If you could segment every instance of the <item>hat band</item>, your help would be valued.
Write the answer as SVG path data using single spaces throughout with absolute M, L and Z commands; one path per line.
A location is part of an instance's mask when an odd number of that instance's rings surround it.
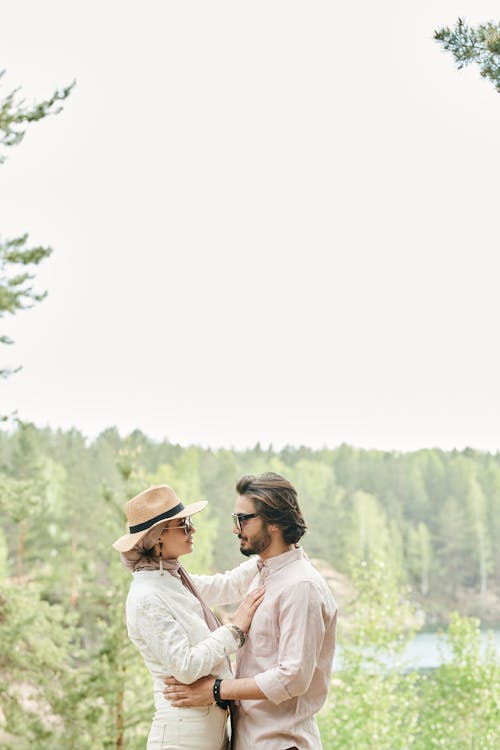
M 139 532 L 149 528 L 159 521 L 170 518 L 175 515 L 180 511 L 184 510 L 185 506 L 181 503 L 180 503 L 170 510 L 163 513 L 147 521 L 137 525 L 128 527 L 131 534 Z

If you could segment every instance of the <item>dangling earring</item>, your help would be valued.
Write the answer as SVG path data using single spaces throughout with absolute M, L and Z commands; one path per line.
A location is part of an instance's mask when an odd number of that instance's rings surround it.
M 159 543 L 160 550 L 159 559 L 159 563 L 160 575 L 164 575 L 163 563 L 162 556 L 162 546 L 163 544 L 161 540 Z

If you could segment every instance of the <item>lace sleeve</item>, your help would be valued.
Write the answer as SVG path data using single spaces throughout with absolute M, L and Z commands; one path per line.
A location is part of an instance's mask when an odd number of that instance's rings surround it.
M 146 599 L 138 603 L 136 615 L 136 624 L 146 650 L 160 666 L 165 675 L 172 675 L 181 682 L 189 684 L 201 677 L 210 674 L 215 665 L 222 661 L 228 655 L 236 651 L 238 646 L 234 636 L 230 629 L 224 626 L 218 628 L 196 644 L 191 644 L 186 626 L 182 623 L 182 615 L 175 617 L 160 599 L 155 597 Z

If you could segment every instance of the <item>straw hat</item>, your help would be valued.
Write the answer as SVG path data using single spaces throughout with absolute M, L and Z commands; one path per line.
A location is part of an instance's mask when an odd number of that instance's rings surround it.
M 173 489 L 166 485 L 159 485 L 147 489 L 128 501 L 125 508 L 130 533 L 124 535 L 111 545 L 120 552 L 126 552 L 132 549 L 149 530 L 155 526 L 168 520 L 190 516 L 199 512 L 206 507 L 208 501 L 198 501 L 185 507 L 178 498 Z

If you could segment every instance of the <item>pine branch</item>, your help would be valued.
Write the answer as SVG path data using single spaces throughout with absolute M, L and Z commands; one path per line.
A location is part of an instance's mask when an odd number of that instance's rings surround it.
M 435 40 L 442 44 L 444 49 L 451 52 L 453 56 L 458 69 L 461 69 L 472 63 L 478 63 L 481 76 L 491 81 L 495 86 L 496 90 L 500 93 L 500 24 L 491 21 L 476 27 L 468 26 L 464 20 L 459 17 L 457 22 L 453 28 L 447 26 L 435 31 L 434 36 Z
M 25 131 L 24 124 L 38 121 L 47 116 L 58 114 L 62 108 L 61 103 L 68 97 L 77 81 L 73 81 L 70 85 L 56 90 L 50 98 L 31 105 L 26 105 L 26 101 L 18 97 L 20 88 L 13 89 L 0 103 L 0 144 L 7 147 L 18 145 L 24 137 Z M 5 156 L 0 154 L 0 164 L 5 160 Z M 6 71 L 0 70 L 0 80 Z

